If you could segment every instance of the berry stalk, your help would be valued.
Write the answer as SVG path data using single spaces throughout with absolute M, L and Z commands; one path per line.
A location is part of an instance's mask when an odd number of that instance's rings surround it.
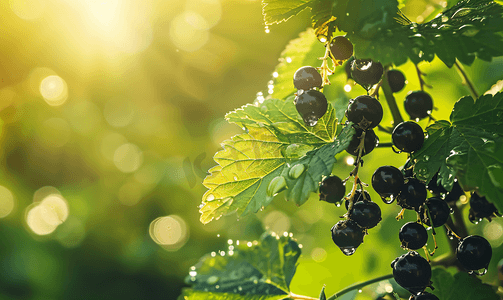
M 393 278 L 393 274 L 388 274 L 383 276 L 382 276 L 357 284 L 347 287 L 337 292 L 328 298 L 327 300 L 334 300 L 343 295 L 349 292 L 354 290 L 358 290 L 368 285 L 385 280 L 387 280 Z
M 399 110 L 395 99 L 387 78 L 387 76 L 383 76 L 382 79 L 382 84 L 381 86 L 387 103 L 390 110 L 392 114 L 393 120 L 393 127 L 394 127 L 404 121 Z
M 463 80 L 463 84 L 468 86 L 472 95 L 475 98 L 473 99 L 478 99 L 478 94 L 473 84 L 469 78 L 461 64 L 456 60 L 455 61 L 454 65 L 455 65 L 458 71 Z

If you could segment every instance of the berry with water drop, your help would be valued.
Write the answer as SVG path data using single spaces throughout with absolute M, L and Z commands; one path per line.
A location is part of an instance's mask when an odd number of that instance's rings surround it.
M 407 95 L 404 102 L 404 106 L 407 113 L 411 119 L 421 119 L 426 117 L 430 115 L 430 114 L 433 109 L 433 101 L 430 95 L 423 91 L 413 91 Z
M 487 218 L 490 222 L 493 217 L 497 216 L 501 216 L 493 203 L 488 202 L 486 198 L 480 196 L 475 192 L 471 194 L 470 201 L 469 220 L 473 223 L 477 223 L 480 219 Z
M 404 88 L 406 79 L 404 75 L 400 70 L 394 69 L 386 72 L 387 79 L 390 87 L 393 93 L 396 93 L 400 91 Z
M 387 165 L 379 167 L 372 175 L 372 186 L 374 189 L 383 199 L 388 197 L 392 198 L 390 202 L 384 201 L 388 204 L 393 202 L 393 198 L 397 197 L 401 191 L 404 184 L 404 178 L 402 173 L 397 167 Z
M 439 300 L 439 298 L 433 294 L 426 292 L 424 292 L 420 294 L 415 296 L 413 299 L 414 300 Z
M 346 192 L 346 188 L 341 179 L 337 176 L 327 176 L 321 183 L 319 189 L 320 193 L 319 195 L 321 200 L 334 204 L 340 202 L 344 196 Z
M 353 255 L 357 248 L 362 242 L 365 234 L 364 229 L 360 227 L 357 223 L 349 219 L 345 220 L 342 220 L 335 224 L 331 229 L 332 237 L 333 242 L 338 246 L 345 255 Z
M 401 243 L 401 247 L 407 249 L 416 250 L 422 248 L 426 243 L 428 239 L 427 231 L 424 226 L 416 222 L 408 222 L 402 226 L 399 232 L 399 239 Z
M 472 235 L 462 239 L 459 244 L 456 250 L 456 256 L 459 262 L 466 270 L 473 271 L 483 269 L 487 269 L 492 256 L 492 248 L 488 241 L 483 237 L 476 235 Z
M 314 88 L 318 88 L 322 86 L 322 79 L 321 75 L 315 67 L 309 66 L 303 66 L 296 71 L 293 78 L 293 82 L 295 87 L 299 90 L 309 90 Z
M 381 63 L 374 61 L 370 59 L 356 59 L 351 66 L 351 73 L 352 77 L 356 82 L 365 87 L 372 86 L 376 84 L 380 81 L 383 74 L 384 69 Z
M 397 258 L 390 264 L 393 269 L 393 277 L 398 284 L 412 293 L 417 294 L 423 291 L 428 286 L 430 286 L 431 272 L 431 267 L 427 260 L 422 257 L 415 251 L 409 251 L 409 252 Z
M 298 94 L 295 98 L 294 102 L 297 110 L 302 117 L 307 126 L 316 126 L 318 119 L 322 117 L 326 112 L 328 107 L 328 103 L 326 98 L 323 93 L 315 90 L 309 90 Z
M 395 127 L 392 133 L 392 139 L 393 143 L 399 150 L 410 153 L 418 150 L 422 147 L 424 140 L 424 134 L 421 126 L 414 122 L 410 121 L 406 121 L 399 124 Z
M 346 37 L 342 36 L 337 36 L 332 39 L 332 40 L 330 44 L 330 50 L 334 59 L 339 60 L 346 60 L 350 58 L 353 54 L 353 45 Z
M 353 205 L 353 209 L 350 215 L 350 219 L 354 221 L 361 227 L 365 229 L 369 229 L 375 227 L 381 220 L 381 210 L 379 206 L 374 202 L 365 200 L 357 202 Z
M 419 212 L 423 222 L 429 226 L 438 227 L 439 227 L 445 224 L 449 218 L 450 214 L 450 208 L 446 202 L 442 199 L 437 197 L 431 197 L 426 200 L 426 204 L 427 210 L 423 205 Z M 430 216 L 431 216 L 432 223 L 430 221 Z M 429 211 L 429 215 L 428 217 L 428 213 L 427 208 Z
M 399 205 L 403 208 L 414 210 L 418 211 L 420 207 L 424 204 L 427 196 L 427 192 L 426 187 L 422 182 L 417 179 L 413 178 L 409 178 L 407 182 L 403 186 L 397 201 L 398 205 Z
M 375 133 L 373 129 L 365 130 L 365 134 L 364 145 L 361 156 L 363 156 L 371 152 L 377 145 L 379 140 Z M 360 128 L 356 128 L 356 133 L 353 137 L 346 151 L 351 155 L 358 156 L 358 147 L 360 143 L 362 134 L 364 130 Z
M 376 127 L 381 121 L 383 117 L 383 110 L 382 106 L 378 100 L 370 96 L 366 95 L 362 95 L 350 100 L 346 113 L 347 120 L 356 124 L 362 129 L 364 130 Z

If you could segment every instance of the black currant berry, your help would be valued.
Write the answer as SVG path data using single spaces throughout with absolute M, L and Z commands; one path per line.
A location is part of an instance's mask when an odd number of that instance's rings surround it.
M 412 293 L 417 294 L 423 291 L 428 286 L 430 286 L 431 272 L 431 267 L 427 260 L 422 257 L 416 251 L 411 251 L 397 258 L 390 264 L 393 269 L 393 275 L 395 280 L 398 284 Z
M 315 90 L 309 90 L 304 92 L 300 93 L 296 96 L 294 101 L 297 111 L 299 112 L 307 126 L 316 126 L 318 119 L 322 117 L 326 112 L 328 107 L 328 103 L 326 98 L 323 93 Z
M 376 127 L 382 119 L 383 115 L 383 110 L 381 105 L 379 101 L 371 96 L 366 95 L 362 95 L 350 100 L 348 107 L 346 111 L 346 116 L 349 121 L 357 124 L 360 128 L 364 130 Z
M 433 222 L 433 227 L 439 227 L 445 224 L 449 218 L 450 214 L 450 208 L 446 202 L 440 198 L 436 197 L 431 197 L 426 200 L 426 205 L 429 211 L 429 215 L 430 215 Z M 430 219 L 428 216 L 428 213 L 425 207 L 423 206 L 420 211 L 420 214 L 423 222 L 429 226 L 431 226 Z
M 433 102 L 431 96 L 427 93 L 423 91 L 415 91 L 408 94 L 405 99 L 404 104 L 405 109 L 407 113 L 411 119 L 421 119 L 426 117 L 430 114 L 433 109 Z
M 414 299 L 415 300 L 438 300 L 440 299 L 436 296 L 432 294 L 427 292 L 424 292 L 420 294 L 415 296 Z
M 437 182 L 438 180 L 438 172 L 435 174 L 427 185 L 427 189 L 430 190 L 431 193 L 437 196 L 438 196 L 447 192 L 442 185 Z
M 410 153 L 418 150 L 422 147 L 424 140 L 424 134 L 421 126 L 414 122 L 410 121 L 406 121 L 399 124 L 395 127 L 392 133 L 392 139 L 393 143 L 399 150 Z
M 299 90 L 309 90 L 318 87 L 318 88 L 322 86 L 322 78 L 320 74 L 316 68 L 309 66 L 305 66 L 298 69 L 295 73 L 293 79 L 294 86 Z
M 399 234 L 399 238 L 401 242 L 401 247 L 407 249 L 416 250 L 422 248 L 426 243 L 428 239 L 427 231 L 424 226 L 416 222 L 408 222 L 401 227 Z
M 446 193 L 444 200 L 448 203 L 452 203 L 457 201 L 461 196 L 465 194 L 458 181 L 456 180 L 455 180 L 452 188 L 451 191 Z
M 336 245 L 340 248 L 343 253 L 348 256 L 354 254 L 357 248 L 363 241 L 364 233 L 364 229 L 360 227 L 355 221 L 349 220 L 342 220 L 333 226 L 331 230 L 332 234 L 332 239 Z
M 427 192 L 426 187 L 422 182 L 417 179 L 413 178 L 409 178 L 407 182 L 403 186 L 397 202 L 402 208 L 410 209 L 418 211 L 420 206 L 424 204 L 427 196 Z
M 319 195 L 321 200 L 334 204 L 341 201 L 344 196 L 346 192 L 346 188 L 342 181 L 339 177 L 335 176 L 327 176 L 321 183 L 319 189 L 320 193 Z
M 362 157 L 363 156 L 369 153 L 375 148 L 378 143 L 379 139 L 378 138 L 373 130 L 374 129 L 369 129 L 364 132 L 366 132 L 364 141 L 364 145 L 362 153 Z M 353 137 L 347 149 L 345 150 L 350 154 L 356 156 L 358 156 L 358 148 L 363 130 L 359 128 L 356 128 L 356 133 Z
M 457 258 L 460 263 L 466 270 L 473 271 L 487 268 L 491 259 L 492 253 L 492 249 L 488 241 L 484 238 L 480 236 L 475 235 L 471 235 L 461 240 L 456 250 L 456 254 Z
M 396 69 L 386 71 L 388 82 L 393 93 L 396 93 L 400 91 L 404 88 L 406 79 L 403 73 Z
M 381 166 L 373 173 L 372 180 L 372 186 L 377 193 L 382 197 L 384 202 L 388 204 L 393 202 L 396 197 L 398 196 L 401 191 L 404 184 L 404 179 L 403 175 L 400 170 L 393 166 Z M 391 198 L 389 202 L 383 199 L 389 197 Z
M 332 39 L 332 40 L 330 44 L 330 50 L 335 60 L 346 60 L 350 58 L 353 54 L 353 45 L 346 37 L 342 36 L 337 36 Z
M 375 227 L 381 220 L 381 210 L 379 206 L 375 202 L 369 201 L 361 201 L 357 202 L 353 205 L 353 209 L 350 215 L 350 219 L 356 222 L 361 228 L 367 229 Z
M 384 70 L 382 64 L 378 62 L 374 62 L 373 60 L 369 59 L 356 59 L 351 66 L 351 74 L 353 79 L 358 83 L 363 86 L 372 86 L 378 83 L 381 79 Z
M 488 202 L 486 198 L 480 196 L 475 192 L 471 194 L 470 201 L 469 220 L 473 223 L 478 223 L 481 219 L 486 218 L 491 222 L 492 217 L 501 216 L 493 203 Z
M 362 190 L 356 190 L 354 196 L 354 203 L 365 200 L 371 201 L 370 195 L 365 189 L 362 194 Z M 349 201 L 347 200 L 345 200 L 345 207 L 347 211 L 349 207 Z M 351 194 L 349 194 L 345 197 L 349 198 Z

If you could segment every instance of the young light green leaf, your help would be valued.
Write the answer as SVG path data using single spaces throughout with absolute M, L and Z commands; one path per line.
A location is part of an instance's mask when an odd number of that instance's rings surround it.
M 225 299 L 283 299 L 288 297 L 290 283 L 295 273 L 298 259 L 301 253 L 298 243 L 290 237 L 286 236 L 279 237 L 274 234 L 264 233 L 259 241 L 236 244 L 223 256 L 215 253 L 202 257 L 198 264 L 193 267 L 186 278 L 186 282 L 192 285 L 191 289 L 184 292 L 185 299 L 209 299 L 203 296 L 218 300 Z
M 439 179 L 444 187 L 449 190 L 456 176 L 465 189 L 477 189 L 479 193 L 485 196 L 501 210 L 503 210 L 503 127 L 503 93 L 498 93 L 493 96 L 489 94 L 480 97 L 475 103 L 471 97 L 464 97 L 456 103 L 450 117 L 450 121 L 439 121 L 427 128 L 428 135 L 421 149 L 412 155 L 417 161 L 413 169 L 418 179 L 429 182 L 436 172 L 439 171 Z
M 440 299 L 445 300 L 472 299 L 496 300 L 500 298 L 496 293 L 494 288 L 481 282 L 478 278 L 470 276 L 465 272 L 457 272 L 454 276 L 441 267 L 437 267 L 432 269 L 432 282 L 435 289 L 432 293 Z
M 266 25 L 277 24 L 287 20 L 296 15 L 303 10 L 309 7 L 309 3 L 315 1 L 313 0 L 262 0 L 264 20 Z

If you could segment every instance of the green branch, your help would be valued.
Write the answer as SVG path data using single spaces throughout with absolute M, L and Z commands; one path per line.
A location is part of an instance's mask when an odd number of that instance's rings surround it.
M 368 285 L 385 280 L 393 278 L 393 274 L 386 274 L 388 275 L 381 276 L 364 282 L 347 287 L 329 297 L 327 300 L 334 300 L 343 295 L 349 292 L 354 290 L 358 290 Z

